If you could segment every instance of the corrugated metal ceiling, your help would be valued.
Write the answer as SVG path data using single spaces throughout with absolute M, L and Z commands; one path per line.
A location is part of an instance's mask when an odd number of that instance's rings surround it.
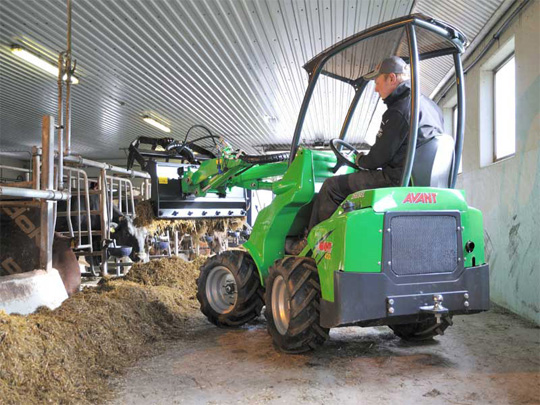
M 82 82 L 73 87 L 73 149 L 75 153 L 102 160 L 124 157 L 120 149 L 139 136 L 170 136 L 143 123 L 141 117 L 147 113 L 169 124 L 174 138 L 182 139 L 191 125 L 201 123 L 247 152 L 261 152 L 262 146 L 278 148 L 289 144 L 308 79 L 302 65 L 324 49 L 346 37 L 378 23 L 414 12 L 421 12 L 460 26 L 471 41 L 503 0 L 457 1 L 443 3 L 435 0 L 399 0 L 239 1 L 207 0 L 203 1 L 141 0 L 73 0 L 73 54 L 78 62 L 77 74 Z M 18 44 L 42 54 L 55 64 L 57 52 L 66 48 L 65 0 L 0 0 L 0 149 L 5 150 L 28 149 L 39 142 L 41 115 L 56 114 L 56 79 L 16 58 L 10 50 L 11 44 Z M 339 134 L 340 109 L 350 89 L 340 89 L 338 84 L 330 84 L 313 101 L 318 107 L 306 141 L 312 142 L 333 138 Z M 372 134 L 379 124 L 373 114 L 378 98 L 368 89 L 353 123 L 355 142 L 372 141 Z M 449 65 L 422 61 L 423 91 L 428 95 L 449 70 Z

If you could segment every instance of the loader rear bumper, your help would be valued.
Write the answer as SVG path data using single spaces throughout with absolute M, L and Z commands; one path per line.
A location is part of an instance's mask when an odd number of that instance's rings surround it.
M 441 304 L 444 309 L 444 315 L 469 314 L 489 310 L 489 266 L 485 264 L 480 266 L 465 268 L 456 279 L 435 281 L 432 276 L 426 276 L 423 282 L 408 283 L 404 280 L 398 283 L 384 273 L 370 273 L 334 272 L 334 303 L 321 299 L 321 325 L 328 328 L 333 327 L 358 324 L 362 325 L 383 325 L 402 322 L 406 319 L 411 319 L 434 314 L 429 309 L 435 304 L 434 297 L 442 296 L 443 300 Z

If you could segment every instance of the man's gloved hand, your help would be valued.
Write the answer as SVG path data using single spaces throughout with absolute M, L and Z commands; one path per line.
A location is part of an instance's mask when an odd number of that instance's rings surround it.
M 355 158 L 355 164 L 358 166 L 360 166 L 359 163 L 360 158 L 366 154 L 364 152 L 360 152 L 360 154 L 359 152 Z

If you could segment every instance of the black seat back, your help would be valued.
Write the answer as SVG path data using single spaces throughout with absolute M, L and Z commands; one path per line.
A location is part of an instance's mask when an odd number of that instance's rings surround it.
M 442 134 L 432 138 L 422 145 L 417 147 L 412 172 L 412 183 L 415 186 L 430 187 L 449 188 L 450 176 L 454 160 L 454 140 L 450 135 Z

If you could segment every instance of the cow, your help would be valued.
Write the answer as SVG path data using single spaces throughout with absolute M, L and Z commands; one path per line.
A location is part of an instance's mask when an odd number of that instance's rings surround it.
M 39 267 L 39 249 L 35 246 L 39 246 L 40 239 L 39 225 L 40 221 L 39 214 L 40 210 L 36 208 L 5 208 L 0 209 L 1 220 L 0 263 L 2 270 L 1 274 L 7 275 L 16 272 L 29 271 Z M 137 262 L 146 259 L 145 246 L 146 232 L 144 228 L 136 228 L 131 218 L 122 216 L 121 212 L 113 206 L 113 221 L 111 232 L 111 238 L 115 240 L 118 246 L 132 246 L 131 260 Z M 58 233 L 68 231 L 68 222 L 66 216 L 58 216 L 55 229 Z M 84 199 L 81 199 L 81 230 L 87 231 L 86 203 Z M 18 229 L 26 232 L 28 241 L 23 241 L 18 238 L 12 239 L 10 235 L 12 229 Z M 89 195 L 90 210 L 99 211 L 99 195 Z M 101 223 L 99 215 L 91 215 L 90 219 L 92 230 L 101 230 Z M 96 256 L 87 256 L 87 261 L 92 263 L 96 266 L 100 265 L 101 257 Z M 101 239 L 98 235 L 93 239 L 95 252 L 101 250 Z M 66 201 L 59 201 L 57 205 L 57 212 L 65 212 L 67 205 Z M 75 197 L 71 197 L 71 205 L 72 215 L 77 211 L 78 202 Z M 78 230 L 79 225 L 76 217 L 72 216 L 72 222 L 74 231 Z M 88 243 L 88 239 L 85 235 L 82 239 L 83 244 Z M 59 241 L 57 234 L 58 246 L 63 246 L 66 244 Z M 60 261 L 63 256 L 57 256 Z
M 145 246 L 146 232 L 144 228 L 139 228 L 134 225 L 132 218 L 125 216 L 113 204 L 113 215 L 111 219 L 111 239 L 115 239 L 117 246 L 127 246 L 132 247 L 132 252 L 130 255 L 130 259 L 135 262 L 145 260 L 147 256 L 145 250 Z M 79 206 L 77 197 L 71 196 L 71 219 L 73 230 L 77 231 L 79 228 L 77 217 L 75 215 Z M 69 230 L 68 223 L 68 218 L 65 216 L 58 216 L 55 230 L 59 232 L 65 232 Z M 81 198 L 81 231 L 87 231 L 86 200 Z M 100 196 L 93 194 L 89 196 L 90 208 L 91 211 L 99 211 L 100 207 Z M 101 230 L 101 219 L 99 215 L 92 215 L 89 217 L 92 231 Z M 59 201 L 57 205 L 57 212 L 67 212 L 67 201 Z M 94 250 L 101 250 L 102 246 L 99 246 L 99 237 L 94 238 Z M 87 257 L 88 261 L 92 260 L 95 265 L 99 264 L 100 259 L 94 256 L 93 258 Z M 88 238 L 84 238 L 83 244 L 87 242 Z
M 55 235 L 53 240 L 52 263 L 52 267 L 58 270 L 68 295 L 70 298 L 75 292 L 79 291 L 81 283 L 81 274 L 78 260 L 71 247 L 72 239 L 71 237 L 64 236 L 55 232 Z
M 34 209 L 3 207 L 0 211 L 0 276 L 26 272 L 39 268 L 40 253 L 39 249 L 40 237 L 40 227 L 36 225 L 36 214 Z M 79 290 L 81 282 L 80 268 L 76 257 L 71 248 L 72 239 L 55 233 L 53 241 L 52 260 L 52 265 L 59 273 L 69 297 Z
M 130 217 L 125 216 L 119 218 L 119 222 L 117 224 L 113 222 L 111 233 L 111 238 L 115 240 L 117 246 L 128 246 L 133 248 L 130 258 L 133 262 L 145 261 L 148 256 L 145 249 L 147 232 L 145 228 L 138 227 L 134 225 L 134 220 Z

